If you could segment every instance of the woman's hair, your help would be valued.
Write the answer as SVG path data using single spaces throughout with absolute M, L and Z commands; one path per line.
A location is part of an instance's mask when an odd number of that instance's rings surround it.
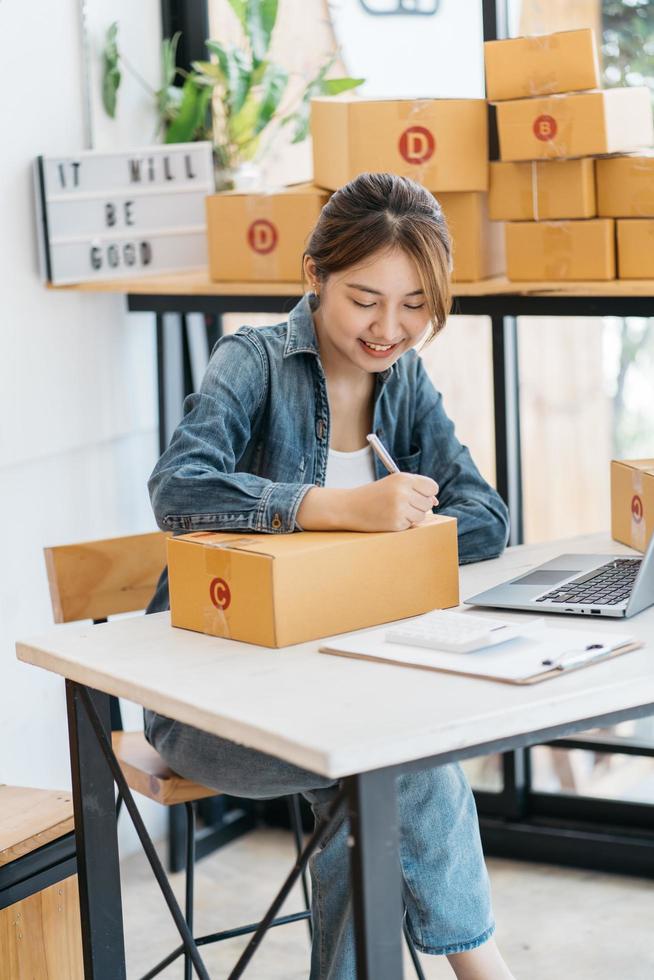
M 432 340 L 444 325 L 450 309 L 451 240 L 442 210 L 436 198 L 421 185 L 411 179 L 391 173 L 362 173 L 334 193 L 324 207 L 309 240 L 304 254 L 314 260 L 319 281 L 324 282 L 331 274 L 364 261 L 380 251 L 399 248 L 414 261 L 429 310 L 432 330 L 427 340 Z

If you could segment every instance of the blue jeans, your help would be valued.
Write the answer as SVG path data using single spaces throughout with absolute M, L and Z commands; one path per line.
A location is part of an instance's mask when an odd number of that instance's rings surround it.
M 467 780 L 459 764 L 401 774 L 397 781 L 401 870 L 408 928 L 418 950 L 432 954 L 448 954 L 473 949 L 488 940 L 494 931 L 489 884 L 481 846 L 475 803 Z M 184 776 L 234 796 L 259 799 L 302 793 L 311 805 L 316 820 L 324 819 L 338 790 L 338 783 L 263 753 L 146 711 L 146 736 L 172 769 Z M 314 933 L 310 980 L 352 980 L 356 977 L 347 820 L 344 813 L 331 826 L 310 860 Z

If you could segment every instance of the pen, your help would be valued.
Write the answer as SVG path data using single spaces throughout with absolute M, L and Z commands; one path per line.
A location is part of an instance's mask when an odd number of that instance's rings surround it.
M 373 433 L 367 435 L 367 440 L 370 444 L 373 450 L 382 463 L 390 473 L 396 473 L 401 472 L 388 451 L 378 437 Z
M 595 643 L 588 646 L 582 650 L 576 651 L 570 651 L 555 659 L 547 659 L 542 661 L 542 665 L 558 670 L 563 670 L 572 668 L 601 660 L 613 653 L 614 647 L 603 644 Z

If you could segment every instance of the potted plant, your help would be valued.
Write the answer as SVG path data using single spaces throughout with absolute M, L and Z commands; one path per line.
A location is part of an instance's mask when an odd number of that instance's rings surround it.
M 285 68 L 268 57 L 278 9 L 278 0 L 228 0 L 240 22 L 246 41 L 245 46 L 227 45 L 212 39 L 205 41 L 211 60 L 193 62 L 190 72 L 178 67 L 176 61 L 179 34 L 162 42 L 162 84 L 156 91 L 150 87 L 118 49 L 118 23 L 113 23 L 108 30 L 103 50 L 102 91 L 104 109 L 115 118 L 122 66 L 134 75 L 149 92 L 156 104 L 159 122 L 156 137 L 170 143 L 209 139 L 213 142 L 218 188 L 231 187 L 249 170 L 250 180 L 256 180 L 256 172 L 276 139 L 284 132 L 288 132 L 291 144 L 303 141 L 309 133 L 310 99 L 318 95 L 334 95 L 358 87 L 365 79 L 326 77 L 336 61 L 336 54 L 326 61 L 314 77 L 307 81 L 299 98 L 282 115 L 280 110 L 289 82 L 289 75 Z M 180 78 L 184 80 L 181 85 L 174 84 Z

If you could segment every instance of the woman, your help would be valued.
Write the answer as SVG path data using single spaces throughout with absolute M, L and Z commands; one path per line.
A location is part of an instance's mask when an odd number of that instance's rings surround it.
M 257 329 L 244 327 L 216 344 L 199 392 L 186 399 L 184 417 L 148 483 L 159 527 L 176 532 L 211 529 L 287 533 L 299 530 L 397 531 L 419 523 L 434 509 L 457 518 L 460 561 L 469 562 L 497 556 L 506 544 L 508 524 L 506 505 L 482 477 L 459 440 L 413 346 L 437 335 L 449 312 L 450 239 L 437 200 L 418 183 L 390 174 L 362 174 L 330 197 L 311 236 L 303 260 L 303 272 L 312 289 L 293 309 L 287 323 Z M 459 765 L 402 775 L 398 780 L 401 861 L 408 926 L 418 949 L 447 957 L 459 980 L 510 980 L 511 975 L 494 942 L 490 895 L 472 792 Z M 270 756 L 146 711 L 146 735 L 174 770 L 189 778 L 237 796 L 264 798 L 303 792 L 319 821 L 327 812 L 339 785 Z M 334 823 L 310 862 L 314 929 L 310 980 L 351 980 L 355 973 L 346 818 Z M 402 472 L 388 476 L 372 455 L 365 436 L 376 431 Z M 165 572 L 149 611 L 168 608 Z

